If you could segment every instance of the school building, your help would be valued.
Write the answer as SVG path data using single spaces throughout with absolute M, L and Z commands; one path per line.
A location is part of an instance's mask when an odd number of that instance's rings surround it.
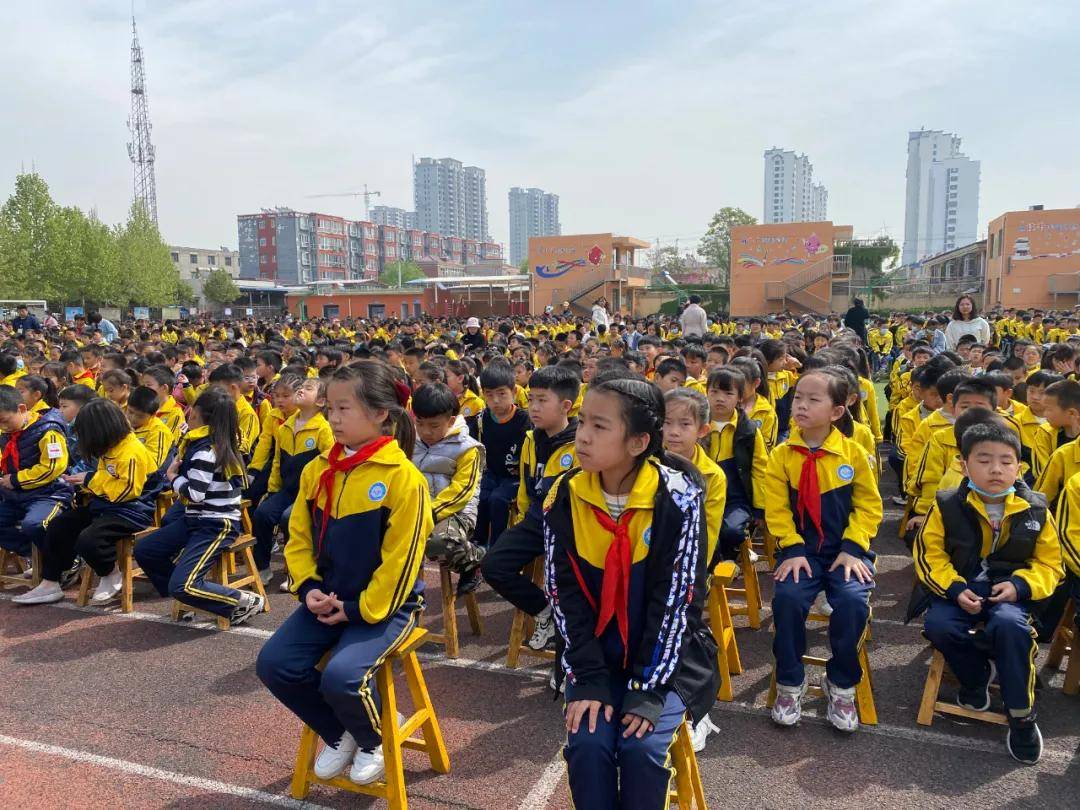
M 767 224 L 735 227 L 731 231 L 730 288 L 730 315 L 743 317 L 787 310 L 795 314 L 812 313 L 821 315 L 846 309 L 850 290 L 851 272 L 850 255 L 835 255 L 834 248 L 838 242 L 851 241 L 853 234 L 852 227 L 823 221 Z
M 997 306 L 1014 309 L 1068 309 L 1080 304 L 1080 208 L 1047 210 L 1037 206 L 1029 210 L 1008 212 L 991 221 L 987 232 L 985 265 L 986 269 L 985 304 L 988 309 Z
M 530 314 L 541 315 L 549 305 L 560 314 L 567 303 L 576 314 L 589 314 L 595 300 L 606 297 L 608 313 L 639 314 L 652 271 L 635 265 L 635 252 L 651 246 L 646 241 L 626 236 L 617 236 L 609 233 L 530 237 L 528 244 L 528 259 L 530 290 Z

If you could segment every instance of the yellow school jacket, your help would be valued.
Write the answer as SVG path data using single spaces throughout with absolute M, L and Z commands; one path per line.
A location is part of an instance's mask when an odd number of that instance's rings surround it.
M 182 391 L 186 405 L 190 408 L 201 394 L 207 389 L 209 383 L 201 383 L 197 385 L 188 384 L 183 386 Z
M 746 413 L 748 417 L 758 428 L 765 442 L 766 451 L 771 453 L 776 444 L 778 432 L 777 416 L 775 410 L 765 397 L 758 395 L 752 407 Z
M 1080 477 L 1074 475 L 1066 481 L 1063 495 L 1059 500 L 1057 512 L 1057 525 L 1060 541 L 1062 558 L 1065 566 L 1073 577 L 1080 578 Z
M 336 593 L 352 623 L 379 624 L 401 608 L 417 584 L 423 560 L 425 542 L 433 527 L 427 481 L 393 440 L 356 468 L 333 475 L 333 494 L 327 515 L 322 514 L 326 501 L 325 489 L 316 502 L 321 475 L 330 467 L 327 452 L 304 467 L 296 503 L 291 514 L 285 555 L 294 593 L 301 598 L 313 587 Z
M 285 423 L 287 417 L 277 408 L 271 407 L 261 422 L 259 436 L 252 454 L 252 459 L 248 466 L 249 472 L 258 472 L 267 469 L 267 465 L 272 465 L 274 456 L 276 431 Z
M 1046 496 L 1048 504 L 1053 508 L 1064 486 L 1080 469 L 1080 444 L 1075 440 L 1061 446 L 1051 454 L 1049 461 L 1042 469 L 1032 488 Z
M 564 472 L 577 466 L 574 441 L 572 433 L 566 433 L 566 441 L 553 447 L 552 452 L 541 468 L 537 456 L 534 429 L 526 432 L 521 451 L 519 485 L 516 498 L 516 511 L 515 522 L 520 521 L 532 510 L 533 517 L 540 519 L 542 514 L 540 508 L 555 479 Z
M 1049 461 L 1052 454 L 1058 447 L 1075 440 L 1068 437 L 1064 429 L 1055 428 L 1047 422 L 1043 422 L 1038 428 L 1033 431 L 1032 456 L 1032 471 L 1036 479 L 1041 475 L 1043 469 Z
M 239 447 L 242 455 L 246 458 L 250 456 L 260 433 L 260 428 L 257 415 L 252 407 L 242 395 L 236 401 L 236 405 L 240 435 Z
M 26 369 L 19 369 L 11 374 L 0 378 L 0 385 L 6 385 L 14 388 L 16 382 L 21 378 L 27 375 Z M 90 387 L 93 387 L 93 380 L 91 376 Z
M 797 378 L 793 371 L 783 370 L 778 372 L 767 372 L 767 384 L 769 392 L 769 401 L 774 405 L 785 396 L 788 391 L 796 382 Z
M 324 415 L 320 412 L 316 413 L 297 431 L 296 424 L 299 417 L 299 410 L 292 414 L 275 431 L 273 460 L 266 491 L 273 493 L 284 490 L 291 491 L 297 486 L 304 466 L 318 456 L 329 451 L 334 443 L 333 433 Z
M 187 428 L 184 411 L 170 394 L 165 399 L 156 415 L 166 426 L 173 435 L 174 441 L 178 443 L 186 432 Z
M 740 411 L 736 408 L 727 422 L 714 421 L 711 425 L 710 432 L 704 441 L 708 457 L 721 468 L 725 475 L 725 486 L 729 494 L 733 481 L 738 481 L 744 492 L 751 508 L 763 509 L 765 501 L 764 486 L 765 471 L 768 463 L 768 452 L 760 429 L 754 430 L 754 445 L 751 458 L 751 481 L 742 481 L 737 469 L 734 457 L 734 439 Z
M 954 599 L 968 584 L 954 568 L 945 544 L 944 524 L 935 501 L 922 528 L 916 538 L 913 553 L 916 574 L 921 582 L 933 595 L 946 599 Z M 1044 599 L 1053 592 L 1061 578 L 1062 566 L 1061 553 L 1056 526 L 1052 513 L 1048 511 L 1046 520 L 1037 537 L 1034 554 L 1028 567 L 1017 570 L 1013 575 L 1029 586 L 1032 600 Z M 981 557 L 985 557 L 1008 542 L 1010 516 L 1027 511 L 1031 505 L 1013 492 L 1006 496 L 1002 527 L 996 545 L 984 503 L 974 492 L 967 490 L 966 502 L 976 513 L 982 538 Z
M 916 499 L 913 509 L 915 514 L 924 515 L 928 513 L 941 486 L 941 480 L 959 453 L 954 433 L 951 428 L 936 431 L 930 438 L 925 447 L 921 458 L 908 485 L 907 492 Z
M 172 433 L 160 418 L 152 417 L 140 428 L 134 429 L 135 436 L 143 443 L 153 460 L 153 467 L 152 471 L 160 469 L 165 462 L 175 443 Z
M 568 418 L 572 419 L 577 417 L 580 411 L 585 393 L 587 389 L 587 384 L 582 384 L 579 389 L 578 395 L 568 413 Z
M 876 443 L 881 443 L 883 439 L 876 392 L 871 381 L 863 377 L 859 377 L 861 408 L 861 421 L 869 427 Z
M 833 427 L 821 448 L 826 454 L 816 462 L 820 493 L 822 538 L 807 514 L 805 519 L 793 511 L 805 456 L 792 448 L 807 446 L 798 427 L 793 426 L 788 440 L 776 448 L 770 456 L 765 477 L 765 517 L 769 531 L 775 536 L 781 558 L 813 554 L 825 559 L 833 559 L 841 550 L 865 558 L 882 518 L 882 502 L 864 450 Z
M 876 481 L 878 476 L 877 446 L 873 436 L 868 426 L 857 421 L 853 421 L 853 433 L 850 439 L 863 448 L 867 456 L 868 462 L 874 475 Z
M 925 408 L 919 400 L 909 398 L 896 405 L 897 412 L 894 442 L 900 449 L 902 456 L 906 457 L 909 452 L 909 446 L 922 421 L 930 416 L 933 412 Z
M 883 335 L 879 330 L 875 330 L 868 332 L 868 340 L 871 351 L 877 354 L 885 354 L 891 351 L 893 346 L 893 334 L 886 329 Z
M 947 414 L 939 408 L 921 420 L 908 443 L 906 450 L 905 473 L 905 481 L 910 484 L 919 473 L 918 468 L 922 461 L 924 451 L 932 435 L 941 430 L 946 429 L 951 431 L 955 420 L 951 414 Z M 918 494 L 909 487 L 908 494 Z
M 14 472 L 14 488 L 19 491 L 39 489 L 55 482 L 66 472 L 69 462 L 66 436 L 60 429 L 47 428 L 38 438 L 36 460 L 28 456 L 24 448 L 19 469 Z M 41 418 L 40 413 L 30 412 L 23 430 L 27 430 Z M 54 424 L 59 427 L 63 422 L 57 417 Z M 18 442 L 16 437 L 8 440 Z
M 478 395 L 469 389 L 465 389 L 464 393 L 459 398 L 459 410 L 462 416 L 466 418 L 477 417 L 481 413 L 485 406 L 483 399 Z
M 132 431 L 99 458 L 97 467 L 85 480 L 83 486 L 93 497 L 89 505 L 92 511 L 116 515 L 144 525 L 153 514 L 153 501 L 142 494 L 148 477 L 157 470 L 149 452 Z
M 514 397 L 515 405 L 523 410 L 527 410 L 529 406 L 527 387 L 520 386 L 515 384 L 514 389 Z
M 706 455 L 708 454 L 697 444 L 691 461 L 701 474 L 705 481 L 705 509 L 707 533 L 707 560 L 711 561 L 719 540 L 719 533 L 723 519 L 726 501 L 726 477 L 722 469 Z
M 910 395 L 911 389 L 911 368 L 901 371 L 901 364 L 899 360 L 894 365 L 890 378 L 891 386 L 889 403 L 890 407 L 894 405 Z

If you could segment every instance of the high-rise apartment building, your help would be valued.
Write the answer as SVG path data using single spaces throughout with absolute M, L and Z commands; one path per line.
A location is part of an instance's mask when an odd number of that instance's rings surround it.
M 528 237 L 539 236 L 554 236 L 561 235 L 561 224 L 559 218 L 559 197 L 538 188 L 526 188 L 514 187 L 509 192 L 509 212 L 510 234 L 509 254 L 511 264 L 518 265 L 528 256 Z
M 404 229 L 416 229 L 416 212 L 390 206 L 378 205 L 370 208 L 370 221 L 377 225 L 384 226 L 391 226 Z
M 767 224 L 812 221 L 823 221 L 827 219 L 827 191 L 824 185 L 813 183 L 813 166 L 805 155 L 774 147 L 764 152 L 764 203 L 763 222 Z
M 906 185 L 905 223 L 902 264 L 909 265 L 928 257 L 975 241 L 978 237 L 978 204 L 980 177 L 980 163 L 962 154 L 960 137 L 949 132 L 920 130 L 909 133 Z
M 465 165 L 452 158 L 421 158 L 414 166 L 414 206 L 416 213 L 416 227 L 421 230 L 478 241 L 489 241 L 485 170 L 478 167 Z

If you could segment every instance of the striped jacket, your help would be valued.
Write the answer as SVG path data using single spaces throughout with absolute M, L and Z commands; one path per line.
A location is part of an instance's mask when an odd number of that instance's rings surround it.
M 186 516 L 192 517 L 239 520 L 241 496 L 244 475 L 242 470 L 230 470 L 228 476 L 220 469 L 212 443 L 208 428 L 204 426 L 187 432 L 181 447 L 181 458 L 179 472 L 173 482 L 173 490 L 184 500 Z

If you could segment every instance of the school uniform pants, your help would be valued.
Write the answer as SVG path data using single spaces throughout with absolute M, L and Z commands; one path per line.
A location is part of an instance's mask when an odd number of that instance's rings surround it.
M 747 526 L 751 519 L 750 509 L 746 505 L 735 504 L 725 508 L 719 535 L 718 552 L 710 562 L 710 572 L 720 560 L 737 560 L 739 552 L 746 539 Z
M 247 489 L 242 494 L 255 508 L 260 504 L 267 491 L 270 472 L 270 462 L 268 462 L 266 468 L 255 472 L 251 477 L 250 483 Z
M 685 707 L 675 690 L 668 692 L 660 718 L 652 731 L 639 740 L 636 736 L 624 739 L 621 712 L 615 710 L 610 721 L 605 719 L 602 710 L 597 718 L 596 731 L 589 733 L 587 718 L 582 720 L 577 733 L 568 733 L 564 753 L 574 807 L 613 810 L 657 810 L 668 806 L 668 792 L 673 773 L 668 760 L 669 752 L 685 712 Z M 614 704 L 621 705 L 621 697 Z
M 0 548 L 13 552 L 22 557 L 30 557 L 34 546 L 41 547 L 49 523 L 63 511 L 65 507 L 60 501 L 47 498 L 40 498 L 32 500 L 18 500 L 8 499 L 0 500 Z M 21 527 L 15 526 L 21 522 Z
M 262 571 L 270 566 L 273 543 L 274 528 L 280 525 L 283 531 L 287 531 L 288 519 L 295 497 L 281 491 L 267 495 L 256 509 L 252 517 L 253 533 L 256 540 L 253 553 L 257 567 Z
M 831 560 L 809 555 L 807 559 L 812 569 L 811 576 L 802 571 L 798 583 L 790 573 L 784 581 L 776 582 L 772 604 L 775 630 L 773 643 L 777 684 L 796 687 L 804 683 L 805 675 L 802 657 L 806 651 L 806 619 L 818 594 L 823 590 L 833 610 L 829 620 L 829 637 L 831 657 L 826 666 L 826 674 L 832 684 L 842 689 L 853 688 L 860 682 L 863 674 L 858 659 L 858 643 L 864 632 L 869 615 L 869 596 L 874 586 L 872 582 L 860 583 L 853 575 L 846 583 L 842 568 L 830 572 Z
M 256 664 L 257 675 L 275 697 L 330 745 L 336 745 L 347 730 L 361 747 L 370 750 L 381 744 L 380 699 L 376 689 L 375 673 L 389 650 L 417 626 L 423 606 L 422 596 L 414 592 L 402 607 L 386 620 L 377 624 L 344 622 L 332 625 L 323 624 L 303 603 L 287 619 L 261 649 Z M 327 651 L 331 655 L 322 671 L 316 668 Z
M 510 478 L 499 478 L 485 471 L 481 480 L 476 525 L 473 537 L 476 544 L 489 548 L 502 534 L 507 526 L 511 504 L 515 501 L 518 489 L 518 481 Z
M 943 654 L 950 669 L 963 686 L 973 689 L 986 684 L 990 674 L 989 660 L 994 659 L 1003 703 L 1013 716 L 1026 716 L 1034 707 L 1036 637 L 1027 603 L 985 603 L 980 614 L 968 614 L 953 600 L 934 598 L 924 618 L 924 632 L 933 646 Z M 990 582 L 974 582 L 968 586 L 978 596 L 989 597 L 991 589 Z M 984 633 L 972 633 L 978 624 L 984 624 Z
M 527 515 L 523 520 L 506 530 L 498 537 L 481 562 L 480 569 L 484 578 L 493 589 L 515 607 L 533 616 L 539 614 L 547 605 L 546 595 L 542 589 L 533 583 L 532 579 L 522 573 L 522 568 L 545 553 L 542 525 L 537 519 Z
M 90 508 L 82 507 L 58 513 L 49 523 L 42 548 L 42 575 L 45 580 L 58 581 L 63 573 L 70 568 L 76 556 L 81 557 L 100 577 L 110 574 L 116 566 L 116 545 L 117 541 L 147 527 L 151 520 L 136 522 L 107 513 L 92 514 Z
M 139 541 L 134 550 L 135 559 L 161 596 L 173 598 L 186 605 L 228 618 L 239 601 L 240 594 L 238 590 L 205 580 L 213 565 L 237 537 L 239 520 L 217 518 L 204 518 L 186 514 L 183 504 L 178 503 L 169 510 L 161 528 Z

